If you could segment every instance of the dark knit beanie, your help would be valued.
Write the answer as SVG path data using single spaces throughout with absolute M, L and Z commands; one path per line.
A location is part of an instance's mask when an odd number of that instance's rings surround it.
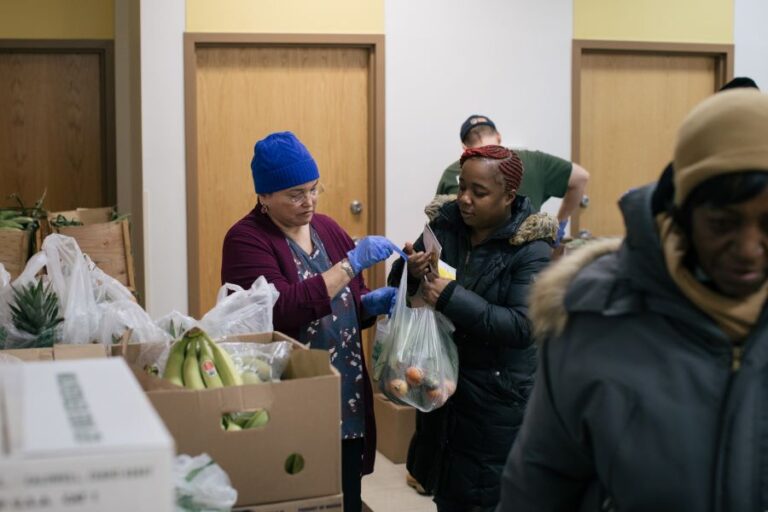
M 251 164 L 252 173 L 255 189 L 258 194 L 267 194 L 286 189 L 319 179 L 319 172 L 315 161 L 307 149 L 293 133 L 285 131 L 271 134 L 256 143 L 254 149 L 254 154 Z

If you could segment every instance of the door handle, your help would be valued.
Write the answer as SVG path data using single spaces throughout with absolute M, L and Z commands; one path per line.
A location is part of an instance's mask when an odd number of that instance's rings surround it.
M 578 205 L 582 208 L 586 208 L 589 206 L 590 200 L 589 196 L 585 194 L 584 194 L 581 199 Z
M 362 213 L 363 207 L 362 203 L 358 200 L 353 200 L 350 204 L 350 210 L 353 215 L 358 215 Z

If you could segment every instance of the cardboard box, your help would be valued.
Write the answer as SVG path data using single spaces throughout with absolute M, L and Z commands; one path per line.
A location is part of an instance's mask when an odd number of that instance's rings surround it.
M 9 273 L 12 280 L 16 279 L 23 271 L 30 256 L 30 238 L 32 234 L 29 230 L 6 229 L 0 229 L 0 262 Z
M 374 393 L 374 410 L 377 428 L 377 450 L 395 464 L 406 463 L 407 454 L 410 441 L 415 431 L 415 425 L 416 409 L 396 404 L 387 399 L 383 394 Z
M 343 509 L 343 494 L 338 495 L 279 503 L 269 504 L 253 507 L 246 507 L 234 509 L 234 512 L 308 512 L 331 511 L 341 512 Z
M 34 362 L 58 360 L 74 360 L 100 358 L 106 358 L 108 355 L 108 348 L 101 344 L 59 344 L 49 348 L 10 349 L 4 350 L 0 350 L 0 354 L 13 356 L 27 362 Z
M 229 337 L 223 341 L 266 343 L 274 341 L 291 341 L 295 347 L 281 382 L 198 390 L 180 388 L 160 379 L 147 375 L 141 376 L 142 386 L 176 441 L 177 452 L 194 456 L 206 452 L 226 471 L 238 493 L 238 506 L 283 502 L 341 494 L 341 477 L 340 380 L 338 372 L 330 365 L 327 351 L 306 349 L 303 345 L 279 332 Z M 264 427 L 239 431 L 224 431 L 221 426 L 222 414 L 240 411 L 252 411 L 261 408 L 266 409 L 270 420 Z M 304 458 L 304 468 L 296 474 L 288 474 L 285 469 L 287 457 L 297 453 Z M 124 353 L 129 362 L 138 355 L 139 347 L 128 344 Z
M 63 510 L 81 512 L 134 512 L 140 510 L 167 512 L 174 510 L 174 493 L 172 471 L 174 448 L 172 439 L 124 362 L 116 358 L 73 361 L 54 361 L 4 365 L 0 374 L 0 427 L 6 433 L 0 448 L 0 511 Z

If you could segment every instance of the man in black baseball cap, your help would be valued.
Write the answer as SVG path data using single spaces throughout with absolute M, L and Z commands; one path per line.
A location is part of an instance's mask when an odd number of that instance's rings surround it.
M 496 128 L 496 124 L 487 117 L 482 115 L 474 114 L 467 118 L 461 126 L 460 133 L 460 137 L 463 142 L 469 131 L 476 127 L 483 126 L 490 126 L 495 132 Z

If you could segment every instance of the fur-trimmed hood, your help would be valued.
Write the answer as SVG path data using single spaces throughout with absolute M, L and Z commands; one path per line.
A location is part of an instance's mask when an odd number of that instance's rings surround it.
M 565 306 L 565 297 L 569 287 L 576 276 L 583 268 L 604 255 L 617 252 L 623 240 L 616 238 L 592 241 L 586 244 L 560 259 L 539 275 L 532 288 L 530 298 L 529 317 L 532 321 L 535 339 L 541 340 L 547 337 L 559 335 L 564 329 L 568 316 Z
M 710 336 L 718 328 L 711 322 L 704 321 L 707 317 L 683 295 L 669 274 L 664 258 L 652 209 L 652 203 L 655 187 L 653 184 L 632 191 L 624 195 L 618 203 L 625 221 L 626 235 L 625 239 L 604 239 L 588 243 L 556 262 L 539 275 L 531 291 L 529 314 L 538 342 L 561 334 L 571 313 L 586 312 L 615 316 L 646 310 L 672 318 L 675 322 L 683 324 L 689 333 L 698 332 L 703 336 Z
M 559 224 L 556 218 L 546 213 L 541 212 L 528 215 L 517 228 L 514 233 L 509 239 L 509 243 L 514 246 L 519 246 L 537 240 L 544 240 L 552 244 L 555 240 Z M 458 197 L 454 194 L 449 194 L 445 195 L 438 195 L 425 207 L 424 211 L 430 222 L 434 221 L 440 214 L 441 210 L 448 204 L 455 201 Z

